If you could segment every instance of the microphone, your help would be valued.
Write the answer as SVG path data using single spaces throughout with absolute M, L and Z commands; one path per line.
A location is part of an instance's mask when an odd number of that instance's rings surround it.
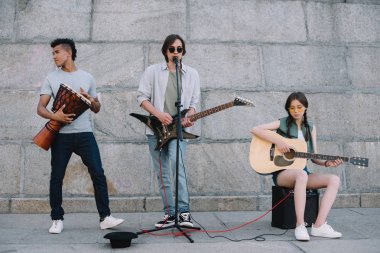
M 178 65 L 178 58 L 179 57 L 175 56 L 173 58 L 174 63 L 177 65 Z

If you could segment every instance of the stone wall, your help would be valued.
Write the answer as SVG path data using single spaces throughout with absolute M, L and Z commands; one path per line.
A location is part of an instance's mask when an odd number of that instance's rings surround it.
M 155 176 L 152 170 L 142 123 L 129 116 L 130 112 L 143 113 L 136 103 L 136 92 L 140 77 L 146 67 L 163 59 L 160 50 L 163 40 L 168 34 L 177 33 L 183 36 L 187 43 L 185 62 L 199 71 L 202 90 L 201 110 L 219 105 L 240 96 L 254 101 L 255 107 L 235 107 L 200 120 L 193 129 L 201 138 L 191 142 L 186 159 L 188 180 L 192 201 L 192 210 L 264 210 L 270 207 L 271 177 L 258 175 L 250 167 L 248 157 L 252 126 L 284 117 L 283 103 L 291 91 L 304 91 L 309 99 L 309 117 L 318 126 L 319 152 L 325 154 L 369 157 L 371 166 L 362 170 L 347 163 L 335 169 L 311 166 L 314 171 L 329 172 L 340 176 L 342 184 L 335 207 L 380 207 L 380 176 L 377 165 L 380 154 L 380 0 L 306 0 L 302 1 L 268 0 L 80 0 L 0 0 L 0 7 L 0 212 L 27 213 L 49 212 L 48 199 L 48 188 L 50 173 L 50 153 L 42 150 L 32 143 L 32 139 L 46 121 L 36 115 L 40 86 L 48 72 L 54 69 L 49 42 L 57 37 L 72 37 L 77 43 L 78 53 L 77 66 L 94 74 L 101 95 L 102 111 L 93 116 L 93 127 L 99 144 L 108 182 L 113 212 L 157 211 L 161 209 Z M 64 183 L 65 209 L 69 212 L 96 211 L 91 180 L 79 157 L 74 155 L 70 162 Z

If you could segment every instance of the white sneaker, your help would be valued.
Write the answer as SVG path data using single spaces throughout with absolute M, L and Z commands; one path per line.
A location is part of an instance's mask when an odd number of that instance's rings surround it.
M 295 236 L 297 240 L 302 241 L 309 241 L 310 239 L 310 237 L 306 228 L 305 225 L 300 225 L 296 227 L 295 232 Z
M 61 220 L 53 220 L 53 223 L 49 230 L 49 233 L 56 234 L 58 234 L 62 232 L 63 228 L 63 221 Z
M 329 238 L 340 238 L 342 235 L 342 233 L 336 231 L 329 225 L 328 225 L 326 221 L 324 224 L 317 228 L 312 225 L 311 231 L 311 235 L 314 236 L 324 237 Z
M 124 219 L 114 218 L 114 217 L 110 215 L 111 216 L 107 216 L 101 223 L 100 221 L 100 227 L 101 229 L 105 229 L 112 228 L 119 225 L 124 222 Z

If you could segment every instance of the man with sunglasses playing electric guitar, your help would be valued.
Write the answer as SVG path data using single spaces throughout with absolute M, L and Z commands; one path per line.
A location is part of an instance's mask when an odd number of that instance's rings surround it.
M 194 69 L 182 63 L 182 59 L 186 52 L 185 42 L 179 35 L 171 34 L 165 40 L 161 50 L 164 57 L 165 61 L 148 67 L 145 71 L 139 84 L 137 99 L 140 106 L 150 114 L 156 117 L 165 126 L 170 125 L 173 121 L 172 115 L 177 115 L 177 109 L 176 105 L 177 97 L 177 91 L 176 68 L 175 59 L 177 59 L 179 67 L 178 76 L 181 95 L 181 110 L 188 109 L 187 117 L 182 118 L 182 127 L 191 127 L 194 123 L 189 120 L 188 116 L 195 114 L 196 105 L 199 101 L 200 93 L 200 84 L 198 72 Z M 171 141 L 160 150 L 156 150 L 157 139 L 152 130 L 146 127 L 146 132 L 148 140 L 150 152 L 154 169 L 157 175 L 158 183 L 164 207 L 164 219 L 155 224 L 156 227 L 166 227 L 174 224 L 175 220 L 175 208 L 171 178 L 170 172 L 175 179 L 176 155 L 176 141 Z M 187 142 L 184 140 L 179 142 L 180 144 L 178 182 L 178 200 L 179 226 L 193 226 L 190 215 L 189 200 L 189 195 L 187 187 L 185 168 L 183 163 Z

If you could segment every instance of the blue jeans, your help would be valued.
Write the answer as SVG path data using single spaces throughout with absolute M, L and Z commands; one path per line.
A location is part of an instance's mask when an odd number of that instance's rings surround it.
M 157 176 L 158 184 L 159 188 L 162 198 L 165 214 L 174 215 L 175 213 L 175 203 L 173 195 L 175 188 L 175 184 L 173 190 L 173 185 L 171 179 L 171 173 L 173 181 L 175 181 L 176 169 L 176 148 L 177 140 L 175 139 L 171 141 L 160 151 L 155 150 L 156 144 L 156 137 L 153 135 L 147 135 L 148 138 L 149 148 L 152 159 L 153 166 Z M 187 143 L 186 141 L 180 141 L 179 159 L 178 188 L 178 212 L 189 212 L 189 196 L 187 188 L 185 169 L 183 162 L 185 155 Z M 160 172 L 160 160 L 162 165 L 162 172 Z M 162 175 L 162 180 L 161 177 L 161 173 Z
M 82 161 L 87 167 L 91 177 L 93 184 L 95 196 L 96 204 L 100 217 L 103 218 L 110 215 L 108 191 L 106 180 L 102 166 L 98 145 L 92 132 L 81 132 L 83 133 L 61 134 L 58 133 L 51 147 L 51 163 L 50 196 L 51 216 L 52 220 L 63 219 L 64 211 L 62 207 L 62 186 L 66 168 L 72 153 L 74 153 L 81 157 Z

